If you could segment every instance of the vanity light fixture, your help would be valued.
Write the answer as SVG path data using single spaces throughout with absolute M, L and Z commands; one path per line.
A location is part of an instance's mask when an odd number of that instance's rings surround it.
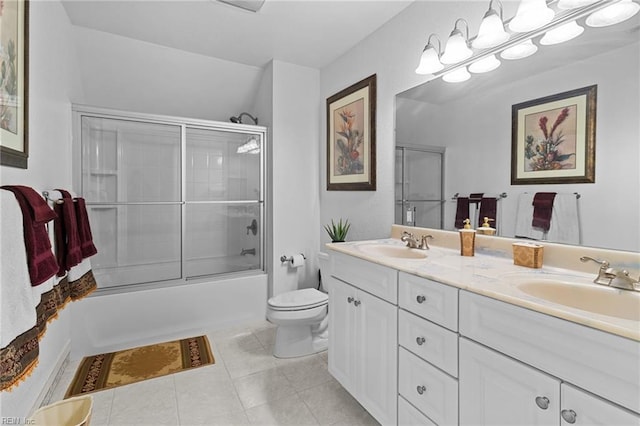
M 444 65 L 440 61 L 441 44 L 440 40 L 436 34 L 431 34 L 428 39 L 421 56 L 419 64 L 415 71 L 418 74 L 432 74 L 443 69 Z M 438 49 L 435 48 L 431 41 L 434 36 L 438 43 Z
M 433 74 L 433 78 L 441 77 L 448 82 L 461 82 L 470 78 L 469 71 L 476 73 L 488 72 L 500 66 L 500 62 L 495 56 L 499 54 L 502 59 L 513 60 L 525 58 L 534 54 L 539 49 L 533 40 L 539 40 L 541 45 L 550 45 L 570 40 L 580 35 L 585 30 L 576 22 L 586 18 L 586 25 L 597 27 L 616 24 L 632 17 L 640 11 L 640 0 L 521 0 L 516 15 L 505 24 L 510 31 L 505 31 L 504 22 L 502 18 L 502 4 L 497 0 L 490 0 L 489 9 L 485 14 L 477 36 L 473 39 L 469 39 L 469 30 L 467 21 L 461 18 L 457 19 L 442 54 L 440 39 L 436 50 L 431 39 L 436 34 L 431 34 L 421 56 L 420 64 L 416 70 L 418 74 Z M 459 22 L 466 24 L 466 39 L 458 26 Z M 496 41 L 503 31 L 507 38 L 500 42 Z M 498 2 L 500 14 L 494 6 L 494 1 Z M 492 25 L 494 30 L 488 30 Z
M 454 27 L 446 43 L 445 50 L 440 60 L 444 64 L 454 64 L 462 61 L 472 56 L 473 52 L 469 47 L 468 41 L 469 39 L 469 29 L 467 21 L 459 17 L 455 22 Z M 466 30 L 466 37 L 462 36 L 462 31 L 457 27 L 460 22 L 464 23 Z
M 513 60 L 522 59 L 532 55 L 537 52 L 538 48 L 530 39 L 521 43 L 508 48 L 501 52 L 500 56 L 504 59 L 509 60 Z
M 578 36 L 584 32 L 584 28 L 576 23 L 576 21 L 572 21 L 559 27 L 553 29 L 549 31 L 544 35 L 540 41 L 540 44 L 545 45 L 552 45 L 562 43 L 572 39 Z
M 472 73 L 483 73 L 491 71 L 497 68 L 501 65 L 501 62 L 497 59 L 495 55 L 491 55 L 472 63 L 469 67 L 469 71 Z
M 552 21 L 556 13 L 547 5 L 546 0 L 521 0 L 514 18 L 510 21 L 508 26 L 511 31 L 522 33 L 534 30 L 542 27 Z
M 443 75 L 443 80 L 450 83 L 455 83 L 462 82 L 468 80 L 471 76 L 466 67 L 462 67 L 454 70 Z
M 585 23 L 591 27 L 602 27 L 616 24 L 624 21 L 634 16 L 640 9 L 640 5 L 631 0 L 622 0 L 603 9 L 597 11 L 588 16 Z
M 511 36 L 504 30 L 503 13 L 503 8 L 502 4 L 499 0 L 495 0 L 499 7 L 499 14 L 492 6 L 494 0 L 490 0 L 489 9 L 485 14 L 479 28 L 478 34 L 472 43 L 472 47 L 479 49 L 484 49 L 494 47 L 508 40 Z
M 562 10 L 566 10 L 573 9 L 589 5 L 599 0 L 559 0 L 557 4 L 557 7 Z

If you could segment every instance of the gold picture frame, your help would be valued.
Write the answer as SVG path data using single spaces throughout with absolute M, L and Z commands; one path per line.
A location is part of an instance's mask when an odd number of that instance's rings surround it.
M 597 85 L 593 85 L 517 104 L 512 106 L 512 140 L 511 185 L 543 184 L 595 183 L 595 144 Z
M 0 52 L 0 165 L 26 169 L 28 165 L 29 146 L 28 141 L 28 97 L 29 7 L 29 0 L 6 0 L 0 3 L 0 43 L 1 47 Z
M 327 190 L 353 190 L 376 191 L 376 75 L 374 74 L 360 81 L 328 98 L 326 103 L 327 125 Z

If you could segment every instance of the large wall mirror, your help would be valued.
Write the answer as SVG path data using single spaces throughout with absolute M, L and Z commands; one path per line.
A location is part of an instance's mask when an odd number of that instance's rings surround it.
M 579 241 L 553 241 L 597 247 L 640 252 L 640 14 L 623 23 L 605 28 L 587 28 L 581 36 L 563 44 L 542 47 L 533 56 L 515 61 L 502 60 L 500 68 L 485 74 L 473 74 L 470 80 L 460 83 L 449 83 L 437 78 L 396 95 L 396 146 L 415 145 L 445 148 L 443 229 L 453 230 L 456 213 L 455 194 L 483 193 L 488 196 L 507 195 L 498 201 L 498 231 L 500 236 L 511 237 L 516 235 L 516 212 L 523 193 L 550 192 L 579 195 L 578 204 Z M 512 105 L 592 85 L 597 85 L 595 160 L 595 183 L 511 185 Z

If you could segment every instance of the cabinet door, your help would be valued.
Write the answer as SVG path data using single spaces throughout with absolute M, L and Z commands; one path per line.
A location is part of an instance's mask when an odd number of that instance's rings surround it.
M 355 329 L 356 323 L 355 318 L 356 312 L 353 302 L 356 296 L 356 290 L 349 285 L 334 278 L 331 285 L 331 290 L 329 294 L 329 362 L 328 367 L 331 374 L 352 394 L 356 391 L 355 370 L 354 366 L 355 352 L 357 348 Z
M 560 422 L 560 381 L 526 365 L 465 339 L 460 338 L 460 369 L 459 374 L 460 404 L 460 425 L 511 425 L 551 425 L 558 426 Z
M 395 306 L 365 292 L 359 291 L 353 305 L 357 315 L 358 327 L 357 325 L 358 357 L 356 363 L 358 369 L 359 387 L 359 401 L 381 424 L 391 424 L 396 423 L 397 409 L 397 338 L 397 310 Z
M 577 425 L 628 426 L 640 426 L 640 416 L 633 413 L 595 396 L 585 392 L 567 384 L 563 383 L 561 387 L 562 408 L 561 410 L 562 426 L 569 426 L 573 424 Z

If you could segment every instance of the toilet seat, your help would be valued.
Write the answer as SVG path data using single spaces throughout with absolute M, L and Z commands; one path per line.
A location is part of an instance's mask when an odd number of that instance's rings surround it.
M 278 311 L 294 311 L 311 309 L 328 304 L 328 295 L 313 288 L 305 288 L 307 289 L 296 290 L 284 293 L 271 298 L 268 301 L 268 307 L 273 310 Z

